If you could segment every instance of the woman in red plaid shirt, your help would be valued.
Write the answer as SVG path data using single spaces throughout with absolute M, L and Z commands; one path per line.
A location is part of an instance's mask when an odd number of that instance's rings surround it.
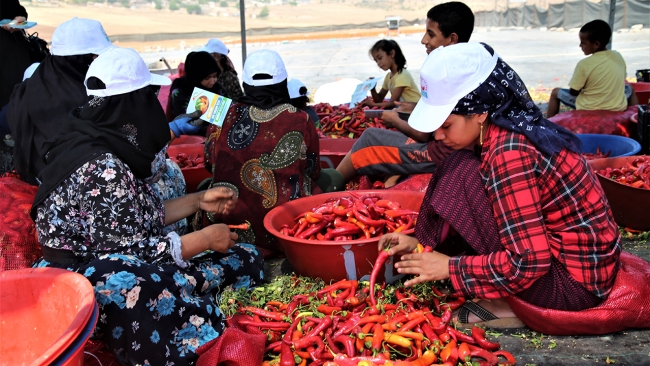
M 526 87 L 519 77 L 489 46 L 477 42 L 436 49 L 429 55 L 421 70 L 422 97 L 408 121 L 412 128 L 424 132 L 434 132 L 435 140 L 457 150 L 436 169 L 420 211 L 414 238 L 399 234 L 388 234 L 379 241 L 380 249 L 391 245 L 390 254 L 401 255 L 395 266 L 400 273 L 419 275 L 406 282 L 407 286 L 426 281 L 450 279 L 456 295 L 483 300 L 467 302 L 458 313 L 460 323 L 481 323 L 495 327 L 517 327 L 523 325 L 509 308 L 504 298 L 513 295 L 543 308 L 576 311 L 594 307 L 607 297 L 613 285 L 619 265 L 620 237 L 605 195 L 594 173 L 580 154 L 580 141 L 575 135 L 545 119 L 528 94 Z M 437 249 L 431 253 L 411 254 L 418 241 Z

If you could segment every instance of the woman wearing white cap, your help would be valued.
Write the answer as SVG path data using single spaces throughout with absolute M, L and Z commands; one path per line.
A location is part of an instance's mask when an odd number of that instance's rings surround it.
M 274 207 L 288 201 L 312 194 L 312 179 L 318 178 L 320 173 L 319 155 L 319 139 L 314 125 L 307 114 L 291 105 L 287 85 L 287 73 L 281 57 L 273 50 L 261 50 L 251 53 L 246 59 L 243 74 L 245 96 L 231 106 L 222 127 L 212 126 L 208 129 L 208 139 L 206 143 L 206 165 L 213 173 L 212 187 L 230 187 L 238 191 L 238 205 L 229 215 L 217 215 L 207 214 L 197 220 L 204 226 L 218 221 L 234 224 L 249 220 L 253 226 L 245 240 L 256 245 L 274 250 L 280 249 L 263 227 L 263 216 Z
M 244 94 L 234 66 L 232 62 L 228 56 L 229 50 L 223 42 L 214 38 L 209 40 L 205 47 L 201 50 L 210 53 L 215 59 L 221 71 L 218 77 L 218 81 L 226 88 L 229 96 L 233 101 L 237 102 L 239 98 L 243 96 Z
M 299 80 L 294 78 L 289 80 L 287 84 L 290 98 L 291 98 L 290 103 L 295 107 L 307 113 L 312 121 L 318 128 L 320 125 L 320 119 L 318 115 L 314 109 L 310 106 L 308 104 L 310 100 L 308 90 L 304 83 Z
M 165 156 L 170 137 L 165 116 L 152 86 L 170 83 L 169 79 L 151 74 L 141 57 L 132 49 L 115 48 L 99 56 L 89 68 L 85 83 L 91 99 L 59 124 L 59 132 L 46 141 L 47 164 L 40 176 L 42 180 L 34 202 L 35 221 L 44 256 L 34 266 L 64 268 L 85 275 L 95 288 L 95 294 L 100 310 L 100 318 L 95 333 L 115 354 L 122 365 L 189 365 L 197 361 L 196 348 L 223 334 L 225 325 L 223 315 L 215 302 L 215 295 L 222 286 L 248 287 L 259 283 L 263 277 L 262 257 L 252 245 L 234 243 L 238 236 L 221 223 L 180 237 L 176 232 L 163 233 L 163 225 L 193 214 L 199 209 L 226 214 L 235 206 L 237 199 L 233 191 L 222 187 L 163 202 L 150 186 L 165 170 Z M 213 251 L 197 259 L 190 259 L 207 250 Z
M 578 311 L 596 306 L 610 294 L 619 265 L 620 236 L 604 193 L 594 173 L 581 155 L 580 141 L 575 135 L 545 119 L 528 94 L 526 86 L 515 72 L 487 45 L 471 43 L 437 49 L 431 52 L 421 70 L 422 97 L 408 121 L 412 128 L 424 132 L 434 132 L 434 138 L 457 151 L 443 161 L 434 174 L 421 208 L 413 238 L 398 234 L 390 234 L 380 239 L 380 247 L 393 245 L 389 253 L 401 255 L 395 266 L 400 273 L 420 275 L 406 282 L 406 286 L 425 281 L 451 279 L 454 293 L 483 300 L 476 302 L 468 301 L 458 312 L 460 323 L 481 323 L 495 327 L 522 326 L 503 298 L 514 295 L 542 308 Z M 408 254 L 418 241 L 435 248 L 434 253 Z
M 76 17 L 61 24 L 54 30 L 51 48 L 52 55 L 43 60 L 30 78 L 16 87 L 8 106 L 7 115 L 13 138 L 16 142 L 14 147 L 15 165 L 22 179 L 36 185 L 38 173 L 45 167 L 44 153 L 42 149 L 43 141 L 58 133 L 60 121 L 66 118 L 70 110 L 84 104 L 87 99 L 86 91 L 83 83 L 86 72 L 94 57 L 114 47 L 109 40 L 99 21 Z

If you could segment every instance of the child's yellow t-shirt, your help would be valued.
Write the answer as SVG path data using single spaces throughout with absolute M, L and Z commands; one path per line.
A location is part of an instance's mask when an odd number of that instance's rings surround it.
M 384 80 L 382 88 L 392 92 L 395 88 L 400 87 L 405 87 L 401 95 L 400 100 L 401 101 L 417 103 L 421 97 L 419 89 L 410 73 L 405 69 L 399 73 L 395 74 L 391 79 L 391 72 L 388 72 Z
M 624 60 L 618 52 L 609 50 L 597 52 L 579 61 L 572 77 L 569 83 L 570 88 L 576 90 L 582 90 L 576 99 L 576 109 L 581 110 L 597 110 L 622 111 L 627 108 L 627 100 L 624 93 L 626 72 L 626 65 Z

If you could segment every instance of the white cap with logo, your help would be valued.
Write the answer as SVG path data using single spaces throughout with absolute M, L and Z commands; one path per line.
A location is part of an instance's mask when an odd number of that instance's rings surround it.
M 90 54 L 95 54 L 99 55 L 108 50 L 115 47 L 110 41 L 100 22 L 95 20 L 75 17 L 58 26 L 54 31 L 52 37 L 52 44 L 51 51 L 53 56 L 66 56 Z
M 169 78 L 159 75 L 151 73 L 141 56 L 134 49 L 115 47 L 97 57 L 91 64 L 87 72 L 84 84 L 86 85 L 89 78 L 94 77 L 98 78 L 106 85 L 105 89 L 87 89 L 87 94 L 97 96 L 105 97 L 128 93 L 140 89 L 149 85 L 170 85 L 171 81 Z
M 288 75 L 283 61 L 279 54 L 272 50 L 265 49 L 253 52 L 247 56 L 244 66 L 243 71 L 242 79 L 246 84 L 254 86 L 264 86 L 277 84 L 288 78 Z M 271 79 L 254 79 L 253 76 L 261 74 L 271 75 Z
M 307 89 L 304 83 L 297 79 L 290 79 L 287 83 L 287 85 L 289 93 L 291 99 L 298 98 L 303 96 L 307 96 L 308 92 L 308 91 L 304 94 L 300 93 L 300 89 L 304 87 L 306 91 Z
M 416 130 L 427 133 L 437 130 L 447 119 L 458 102 L 487 79 L 495 67 L 498 59 L 496 52 L 492 55 L 479 43 L 461 43 L 450 46 L 437 48 L 428 55 L 420 71 L 421 98 L 411 114 L 408 121 L 409 125 Z
M 204 51 L 210 53 L 216 53 L 224 55 L 228 55 L 229 54 L 229 50 L 223 42 L 218 39 L 214 38 L 211 38 L 207 43 L 200 51 Z

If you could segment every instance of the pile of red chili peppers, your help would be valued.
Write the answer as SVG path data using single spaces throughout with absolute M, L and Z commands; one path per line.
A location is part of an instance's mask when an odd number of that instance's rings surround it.
M 465 298 L 451 299 L 431 285 L 431 296 L 419 297 L 411 289 L 397 288 L 392 295 L 380 290 L 377 305 L 372 305 L 369 297 L 370 287 L 364 287 L 354 280 L 343 280 L 312 292 L 293 296 L 289 302 L 268 301 L 263 309 L 244 305 L 237 311 L 249 319 L 240 321 L 241 325 L 256 327 L 267 333 L 266 360 L 264 366 L 280 365 L 369 366 L 375 365 L 400 366 L 425 366 L 434 365 L 455 366 L 459 363 L 472 362 L 479 365 L 515 365 L 516 360 L 510 353 L 500 349 L 499 343 L 487 340 L 485 330 L 474 326 L 469 335 L 451 326 L 452 311 L 464 304 Z
M 384 199 L 379 195 L 360 195 L 350 192 L 350 196 L 338 198 L 329 199 L 319 206 L 314 208 L 295 217 L 296 224 L 291 228 L 287 225 L 281 226 L 280 233 L 289 236 L 310 240 L 328 240 L 339 241 L 363 239 L 378 237 L 389 232 L 401 232 L 414 228 L 418 212 L 406 209 L 402 209 L 399 203 Z
M 598 146 L 595 153 L 582 153 L 583 157 L 587 160 L 591 160 L 610 157 L 609 156 L 611 152 L 612 151 L 609 151 L 605 152 L 601 151 L 600 147 Z
M 631 162 L 620 168 L 613 169 L 609 168 L 598 170 L 597 173 L 602 175 L 609 179 L 613 180 L 619 183 L 628 185 L 632 187 L 650 190 L 650 157 L 642 156 L 635 159 Z
M 321 138 L 359 138 L 365 129 L 373 127 L 387 129 L 380 118 L 370 118 L 366 117 L 363 111 L 366 109 L 381 109 L 377 107 L 370 108 L 366 106 L 359 105 L 351 109 L 345 105 L 333 106 L 327 103 L 320 103 L 313 106 L 316 112 L 320 117 L 320 125 L 319 134 Z

